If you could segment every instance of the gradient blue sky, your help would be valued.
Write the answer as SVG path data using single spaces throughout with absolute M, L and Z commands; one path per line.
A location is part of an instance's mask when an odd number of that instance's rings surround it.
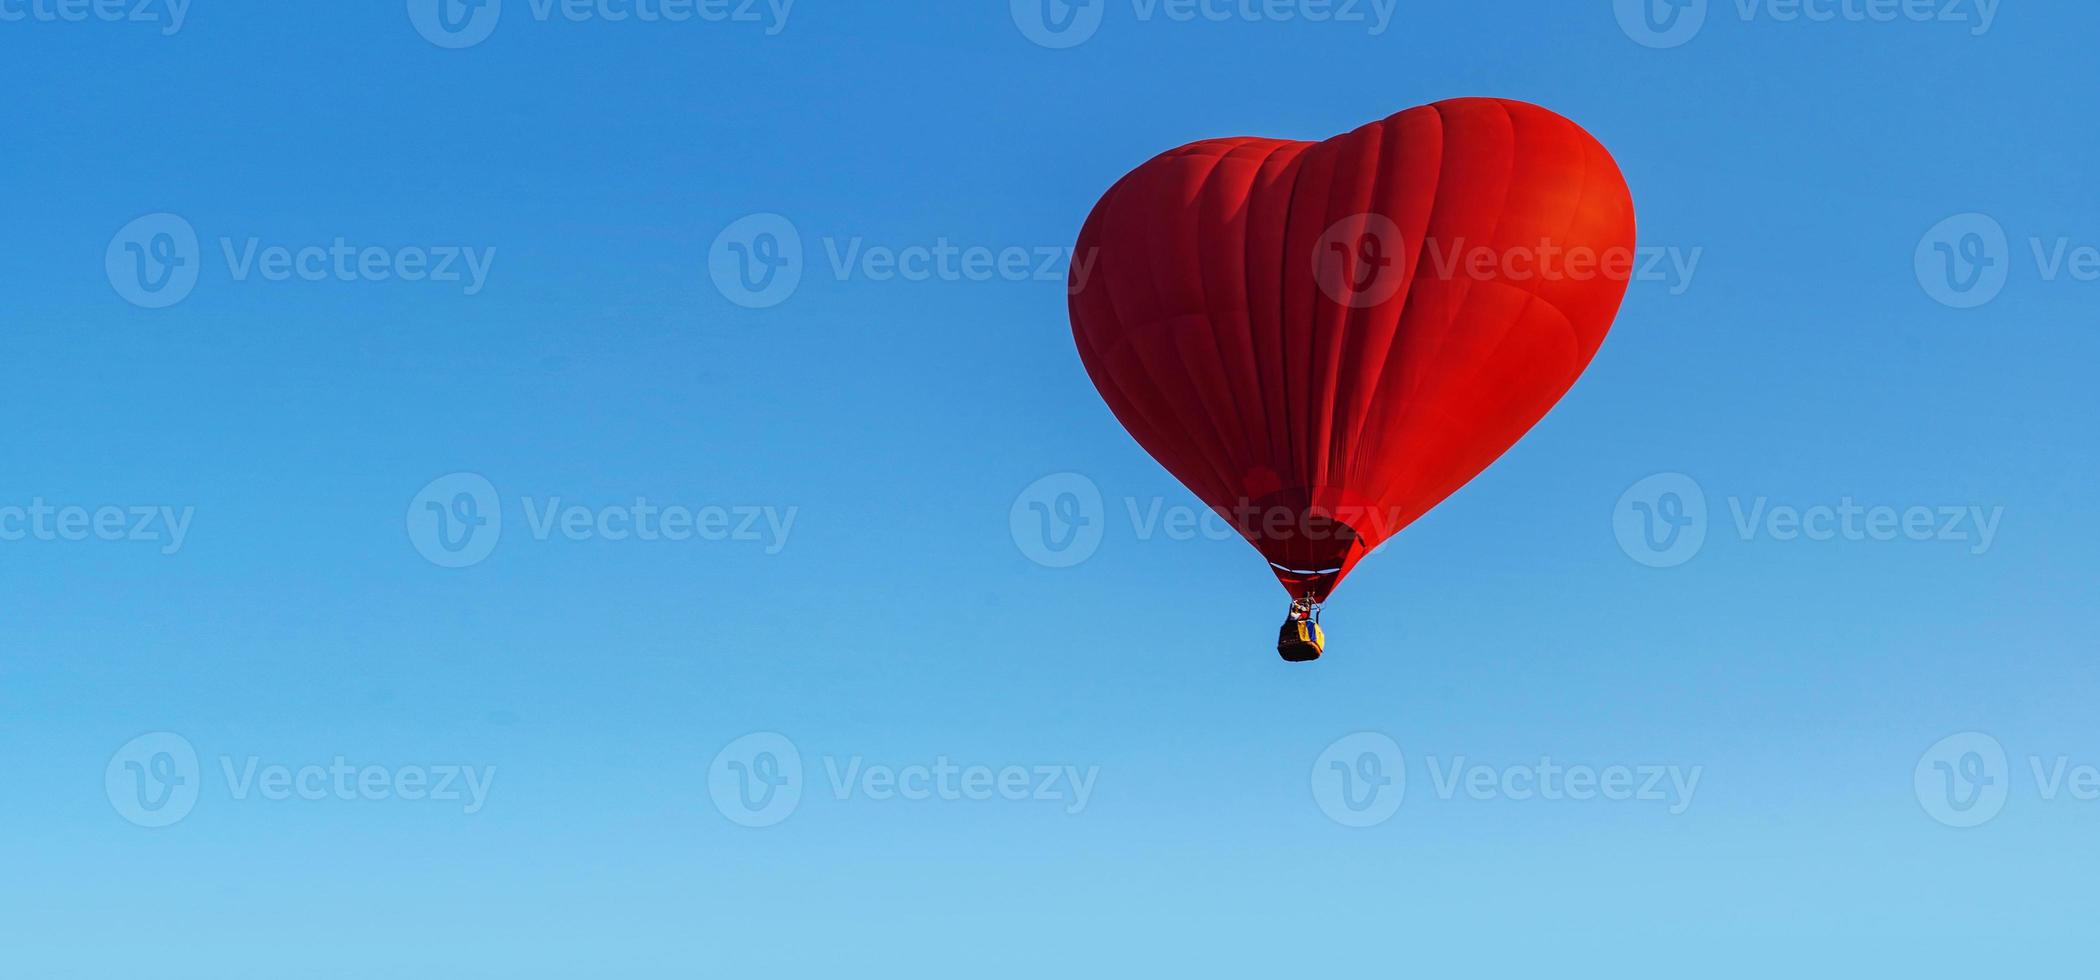
M 0 77 L 7 81 L 0 507 L 163 507 L 192 515 L 182 543 L 24 534 L 0 543 L 0 976 L 409 977 L 1554 973 L 1575 976 L 2036 973 L 2085 962 L 2100 804 L 2037 783 L 2031 764 L 2100 765 L 2093 593 L 2099 284 L 2032 254 L 2100 244 L 2089 4 L 1954 5 L 1963 22 L 1784 17 L 1785 5 L 1693 4 L 1675 41 L 1602 3 L 1397 4 L 1390 23 L 1177 18 L 1144 0 L 1096 0 L 1090 35 L 1045 35 L 1029 4 L 796 2 L 783 22 L 570 19 L 512 0 L 478 44 L 440 47 L 397 2 L 282 7 L 199 0 L 174 24 L 55 20 L 56 0 L 1 2 Z M 1058 281 L 908 281 L 832 271 L 833 248 L 1064 248 L 1100 191 L 1151 154 L 1205 136 L 1325 137 L 1418 103 L 1464 94 L 1531 99 L 1579 121 L 1616 153 L 1637 199 L 1643 245 L 1699 262 L 1689 279 L 1635 283 L 1600 358 L 1562 405 L 1510 455 L 1360 568 L 1329 608 L 1330 658 L 1289 668 L 1270 649 L 1283 596 L 1244 542 L 1141 536 L 1125 511 L 1195 502 L 1122 433 L 1079 367 Z M 1087 801 L 837 798 L 825 769 L 827 765 L 1071 765 L 1097 774 Z M 221 247 L 329 245 L 495 250 L 485 284 L 236 278 Z M 492 767 L 486 802 L 237 797 L 221 766 L 331 764 Z M 1451 765 L 1527 766 L 1698 766 L 1683 812 L 1653 800 L 1480 799 L 1437 791 Z M 554 498 L 600 513 L 634 502 L 795 515 L 779 540 L 539 540 L 530 514 Z M 1999 515 L 1992 540 L 1802 540 L 1735 521 L 1764 506 L 1975 507 Z M 709 273 L 719 236 L 749 215 L 780 215 L 804 244 L 800 284 L 776 306 L 741 306 Z M 1312 780 L 1330 744 L 1359 731 L 1395 740 L 1407 792 L 1384 823 L 1344 827 Z M 773 827 L 742 827 L 718 803 L 725 745 L 771 731 L 800 755 L 800 805 Z M 486 558 L 458 569 L 425 560 L 411 519 L 435 479 L 485 478 L 504 526 Z M 1099 548 L 1070 568 L 1035 562 L 1015 502 L 1046 474 L 1075 473 L 1102 495 Z M 195 290 L 164 310 L 126 302 L 120 228 L 168 212 L 199 236 Z M 137 827 L 117 788 L 128 741 L 165 731 L 195 750 L 195 807 L 170 827 Z M 1703 547 L 1671 568 L 1621 543 L 1634 485 L 1660 473 L 1706 502 Z M 1930 788 L 1936 760 L 2004 789 L 2003 812 L 1966 830 Z M 1953 293 L 1935 245 L 2007 275 Z

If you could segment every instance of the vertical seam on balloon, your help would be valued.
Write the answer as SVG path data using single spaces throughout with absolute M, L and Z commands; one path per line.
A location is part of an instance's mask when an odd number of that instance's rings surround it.
M 1394 348 L 1398 345 L 1398 335 L 1408 322 L 1407 314 L 1414 297 L 1413 285 L 1419 276 L 1420 265 L 1428 249 L 1417 248 L 1414 262 L 1408 267 L 1402 287 L 1407 293 L 1394 315 L 1393 336 L 1388 342 L 1386 354 L 1375 366 L 1363 394 L 1364 408 L 1352 421 L 1349 431 L 1354 432 L 1358 438 L 1352 439 L 1348 448 L 1348 458 L 1342 463 L 1342 480 L 1345 485 L 1353 485 L 1359 476 L 1360 468 L 1358 461 L 1366 445 L 1374 441 L 1365 438 L 1363 427 L 1373 414 L 1385 373 L 1392 360 Z M 1434 225 L 1442 179 L 1442 169 L 1440 165 L 1432 172 L 1429 192 L 1429 211 L 1424 224 L 1424 238 Z M 1444 126 L 1441 110 L 1435 110 L 1431 117 L 1437 120 L 1438 157 L 1441 162 Z M 1386 183 L 1382 172 L 1374 183 L 1373 196 L 1374 203 L 1381 199 Z M 1381 488 L 1366 495 L 1372 497 L 1383 497 Z
M 1216 455 L 1216 444 L 1220 441 L 1214 422 L 1207 418 L 1192 422 L 1199 414 L 1155 386 L 1154 394 L 1163 402 L 1163 416 L 1146 415 L 1154 436 L 1165 436 L 1170 444 L 1177 433 L 1183 437 L 1186 455 L 1176 454 L 1177 461 L 1193 465 L 1194 472 L 1185 473 L 1159 459 L 1168 472 L 1199 498 L 1207 500 L 1233 485 Z M 1154 313 L 1132 320 L 1119 317 L 1129 352 L 1153 381 L 1177 377 L 1188 391 L 1193 392 L 1196 384 L 1167 329 L 1171 318 L 1159 315 L 1169 292 L 1160 287 L 1160 262 L 1144 261 L 1142 282 L 1148 289 Z M 1142 252 L 1150 255 L 1160 252 L 1159 217 L 1154 202 L 1161 199 L 1149 182 L 1159 179 L 1158 165 L 1173 163 L 1182 153 L 1171 151 L 1147 162 L 1127 178 L 1148 181 L 1136 199 L 1134 215 L 1122 215 L 1124 221 L 1135 225 L 1141 236 Z M 1160 331 L 1167 335 L 1164 356 L 1172 365 L 1164 365 L 1150 353 L 1150 346 L 1135 342 L 1135 335 L 1143 331 Z M 1190 484 L 1207 476 L 1202 486 Z M 1206 429 L 1210 436 L 1207 444 L 1204 438 Z
M 1288 270 L 1282 259 L 1288 252 L 1291 216 L 1294 210 L 1297 181 L 1302 173 L 1308 144 L 1280 142 L 1271 145 L 1263 156 L 1248 196 L 1248 235 L 1242 250 L 1243 287 L 1248 315 L 1247 343 L 1255 368 L 1255 385 L 1263 400 L 1263 466 L 1273 480 L 1286 480 L 1295 439 L 1288 421 L 1290 413 L 1287 327 L 1282 314 Z M 1279 184 L 1287 178 L 1289 189 L 1284 193 L 1282 215 L 1276 229 L 1279 250 L 1274 259 L 1278 285 L 1274 308 L 1257 311 L 1254 297 L 1253 254 L 1258 245 L 1256 199 L 1265 188 L 1263 181 L 1273 160 L 1287 156 L 1280 165 L 1289 172 L 1279 175 Z M 1240 527 L 1242 533 L 1268 561 L 1289 555 L 1275 553 L 1272 546 L 1260 539 L 1259 522 L 1254 528 Z M 1257 316 L 1267 320 L 1268 329 L 1259 331 L 1273 342 L 1273 358 L 1264 358 L 1257 342 Z M 1267 381 L 1271 373 L 1263 368 L 1264 362 L 1274 362 L 1275 389 L 1271 391 Z M 1272 401 L 1281 413 L 1269 411 Z M 1242 490 L 1248 490 L 1243 477 Z
M 1314 465 L 1308 479 L 1314 488 L 1342 485 L 1343 481 L 1334 480 L 1336 417 L 1339 412 L 1341 367 L 1349 337 L 1360 332 L 1359 318 L 1367 312 L 1336 301 L 1330 296 L 1328 300 L 1335 310 L 1336 336 L 1333 343 L 1334 357 L 1320 359 L 1326 371 L 1313 390 L 1325 393 L 1316 428 L 1318 454 L 1308 460 Z M 1370 214 L 1377 208 L 1381 186 L 1380 169 L 1383 162 L 1385 126 L 1389 120 L 1358 128 L 1357 133 L 1376 128 L 1376 138 L 1365 140 L 1367 147 L 1358 151 L 1357 171 L 1368 173 L 1370 182 L 1363 213 Z M 1322 217 L 1333 213 L 1336 196 L 1343 193 L 1352 208 L 1356 197 L 1338 183 L 1329 185 L 1329 205 Z M 1315 289 L 1316 312 L 1322 306 L 1317 302 L 1324 291 Z M 1315 337 L 1315 351 L 1323 351 Z
M 1169 264 L 1150 260 L 1144 264 L 1158 310 L 1146 329 L 1159 330 L 1162 350 L 1188 393 L 1200 397 L 1203 393 L 1189 360 L 1182 355 L 1179 335 L 1172 326 L 1181 317 L 1169 308 L 1176 298 L 1172 289 L 1161 287 L 1162 276 L 1178 275 L 1179 268 L 1162 268 Z M 1174 414 L 1180 428 L 1196 439 L 1199 456 L 1211 472 L 1215 487 L 1222 491 L 1232 487 L 1229 462 L 1218 455 L 1225 450 L 1223 434 L 1214 418 L 1198 407 L 1176 404 Z M 1186 226 L 1191 213 L 1178 206 L 1163 215 L 1162 209 L 1178 199 L 1172 196 L 1153 193 L 1144 196 L 1145 240 L 1152 253 L 1159 254 L 1176 244 L 1173 237 Z M 1214 167 L 1214 156 L 1187 154 L 1211 162 Z M 1200 498 L 1209 499 L 1199 488 L 1190 487 Z M 1148 365 L 1156 372 L 1160 366 L 1148 360 Z M 1176 158 L 1172 163 L 1186 166 L 1186 162 Z M 1165 177 L 1178 177 L 1169 169 Z M 1213 171 L 1203 170 L 1204 179 Z M 1191 261 L 1200 269 L 1201 261 Z
M 1109 355 L 1116 343 L 1128 344 L 1126 322 L 1116 307 L 1112 276 L 1103 276 L 1094 282 L 1094 287 L 1103 291 L 1098 308 L 1113 321 L 1118 335 L 1107 347 L 1095 344 L 1090 332 L 1080 329 L 1080 319 L 1074 319 L 1075 334 L 1083 348 L 1083 364 L 1099 365 L 1099 371 L 1089 367 L 1089 376 L 1103 392 L 1112 412 L 1128 429 L 1132 420 L 1123 420 L 1117 406 L 1128 410 L 1150 435 L 1159 430 L 1148 407 L 1130 393 L 1118 380 L 1109 362 Z M 1119 180 L 1105 195 L 1095 211 L 1104 224 L 1109 220 L 1124 182 Z M 1155 455 L 1142 436 L 1132 433 L 1140 448 L 1149 455 Z M 1095 240 L 1098 246 L 1101 227 L 1095 226 Z M 1094 321 L 1089 317 L 1084 320 L 1090 324 Z
M 1329 363 L 1332 359 L 1324 357 L 1327 326 L 1322 315 L 1331 306 L 1336 307 L 1333 331 L 1345 336 L 1351 311 L 1345 304 L 1337 303 L 1320 288 L 1315 274 L 1312 289 L 1306 294 L 1309 303 L 1307 348 L 1314 360 L 1309 366 L 1311 383 L 1306 393 L 1310 442 L 1301 464 L 1304 468 L 1301 473 L 1307 493 L 1306 506 L 1309 514 L 1315 492 L 1324 485 L 1332 430 L 1332 386 L 1328 383 L 1330 370 L 1338 370 L 1338 365 Z M 1327 145 L 1335 149 L 1328 173 L 1326 192 L 1317 218 L 1324 223 L 1334 211 L 1337 200 L 1353 202 L 1353 195 L 1343 182 L 1344 165 L 1352 152 L 1360 159 L 1363 151 L 1357 137 L 1366 126 L 1330 140 Z M 1327 227 L 1323 223 L 1319 234 L 1324 237 Z M 1309 258 L 1318 261 L 1315 256 L 1300 256 L 1301 262 Z
M 1261 189 L 1261 181 L 1271 162 L 1287 151 L 1293 156 L 1283 164 L 1295 173 L 1302 155 L 1302 148 L 1279 141 L 1268 148 L 1256 170 L 1256 177 L 1248 196 L 1248 235 L 1242 249 L 1242 288 L 1249 317 L 1248 348 L 1256 369 L 1255 385 L 1263 400 L 1263 437 L 1265 450 L 1262 456 L 1263 465 L 1273 470 L 1280 458 L 1275 422 L 1270 419 L 1267 411 L 1269 398 L 1261 368 L 1264 359 L 1257 344 L 1253 321 L 1257 314 L 1253 296 L 1252 254 L 1256 246 L 1254 200 Z M 1286 195 L 1283 228 L 1287 238 L 1290 198 Z M 1282 325 L 1278 317 L 1269 321 L 1275 328 L 1273 334 L 1280 338 Z
M 1193 204 L 1194 256 L 1198 280 L 1198 293 L 1204 313 L 1205 334 L 1212 355 L 1213 379 L 1217 387 L 1225 391 L 1232 410 L 1231 431 L 1244 434 L 1248 421 L 1226 363 L 1215 310 L 1211 309 L 1207 254 L 1203 248 L 1205 206 L 1209 199 L 1211 184 L 1229 157 L 1229 151 L 1213 158 L 1196 185 Z M 1226 440 L 1224 431 L 1215 431 L 1220 452 L 1225 455 L 1226 472 L 1220 474 L 1228 490 L 1239 484 L 1231 475 L 1240 468 L 1247 446 L 1234 447 Z
M 1315 273 L 1306 292 L 1306 327 L 1303 348 L 1308 356 L 1306 385 L 1294 394 L 1305 415 L 1301 424 L 1292 425 L 1292 432 L 1305 438 L 1301 453 L 1294 453 L 1291 475 L 1303 491 L 1299 521 L 1301 525 L 1311 516 L 1328 449 L 1321 423 L 1332 414 L 1322 410 L 1322 403 L 1330 401 L 1326 378 L 1322 318 L 1324 292 Z M 1358 131 L 1351 131 L 1324 142 L 1321 147 L 1329 151 L 1322 156 L 1324 188 L 1323 198 L 1316 203 L 1316 228 L 1307 230 L 1313 234 L 1314 255 L 1297 255 L 1301 266 L 1317 258 L 1318 240 L 1325 235 L 1327 218 L 1333 211 L 1346 153 L 1358 149 L 1348 141 Z M 1289 538 L 1290 566 L 1296 568 L 1309 568 L 1316 564 L 1310 543 L 1296 533 Z
M 1162 459 L 1152 444 L 1172 432 L 1172 427 L 1161 425 L 1161 420 L 1147 400 L 1134 397 L 1117 379 L 1107 359 L 1117 344 L 1131 349 L 1131 357 L 1144 364 L 1144 358 L 1130 336 L 1135 326 L 1118 304 L 1113 275 L 1102 275 L 1098 283 L 1104 291 L 1102 303 L 1104 311 L 1113 319 L 1117 334 L 1108 348 L 1096 348 L 1096 356 L 1102 364 L 1102 374 L 1115 389 L 1120 398 L 1144 424 L 1146 431 L 1143 436 L 1133 433 L 1141 448 L 1174 477 L 1185 484 L 1187 478 L 1178 472 L 1175 464 L 1187 461 L 1169 448 L 1168 459 Z M 1127 176 L 1113 185 L 1099 208 L 1104 225 L 1112 226 L 1118 219 L 1118 200 L 1127 189 Z
M 1404 338 L 1399 335 L 1410 323 L 1409 313 L 1417 295 L 1413 287 L 1420 277 L 1420 268 L 1427 255 L 1427 240 L 1439 214 L 1444 170 L 1441 162 L 1448 143 L 1447 124 L 1440 105 L 1432 105 L 1431 117 L 1436 121 L 1437 165 L 1430 174 L 1429 203 L 1423 226 L 1423 240 L 1408 270 L 1405 285 L 1408 294 L 1395 315 L 1392 340 L 1388 344 L 1385 356 L 1377 363 L 1364 394 L 1364 408 L 1352 426 L 1359 438 L 1353 442 L 1343 473 L 1344 482 L 1353 485 L 1361 478 L 1363 467 L 1359 461 L 1367 447 L 1382 445 L 1384 441 L 1371 439 L 1364 428 L 1375 413 L 1384 378 L 1398 351 L 1404 350 Z M 1388 496 L 1391 488 L 1382 486 L 1367 489 L 1366 495 L 1380 510 L 1380 520 L 1389 507 Z M 1344 577 L 1355 561 L 1368 552 L 1368 547 L 1354 550 L 1344 568 Z M 1390 526 L 1381 542 L 1397 534 L 1400 528 Z
M 1342 418 L 1343 425 L 1336 425 L 1336 418 L 1346 410 L 1341 381 L 1343 376 L 1337 363 L 1335 385 L 1331 393 L 1321 473 L 1322 482 L 1347 487 L 1349 483 L 1349 457 L 1353 457 L 1357 441 L 1349 436 L 1355 431 L 1350 418 Z M 1377 124 L 1376 156 L 1368 175 L 1370 185 L 1363 214 L 1391 219 L 1381 206 L 1386 187 L 1384 142 L 1393 119 L 1389 116 Z M 1344 304 L 1336 303 L 1344 308 L 1342 319 L 1345 327 L 1344 340 L 1337 357 L 1338 362 L 1348 355 L 1348 338 L 1362 338 L 1365 334 L 1364 325 L 1358 319 L 1368 316 L 1370 311 L 1349 308 Z M 1359 387 L 1353 381 L 1348 387 L 1351 394 Z
M 1287 431 L 1293 439 L 1288 476 L 1302 493 L 1301 523 L 1311 513 L 1328 449 L 1320 425 L 1323 418 L 1331 420 L 1331 412 L 1322 412 L 1320 403 L 1328 401 L 1325 371 L 1322 366 L 1324 289 L 1319 285 L 1316 264 L 1305 297 L 1303 347 L 1308 359 L 1306 384 L 1302 389 L 1292 390 L 1287 401 L 1303 415 L 1293 417 Z M 1308 148 L 1308 159 L 1319 153 L 1317 161 L 1322 168 L 1316 179 L 1326 182 L 1320 199 L 1313 203 L 1315 227 L 1306 230 L 1314 246 L 1313 254 L 1296 254 L 1301 269 L 1317 260 L 1317 243 L 1327 230 L 1326 222 L 1338 194 L 1344 153 L 1358 149 L 1346 141 L 1366 127 L 1361 127 Z M 1297 535 L 1290 537 L 1287 550 L 1291 567 L 1304 568 L 1314 565 L 1310 542 Z M 1294 218 L 1299 189 L 1294 183 L 1292 197 Z M 1293 375 L 1286 367 L 1285 379 L 1287 388 Z M 1288 254 L 1290 224 L 1286 225 L 1286 250 Z M 1287 337 L 1286 350 L 1293 348 Z M 1300 168 L 1301 180 L 1307 168 Z
M 1288 481 L 1295 478 L 1290 466 L 1297 458 L 1297 433 L 1290 390 L 1291 366 L 1288 309 L 1289 291 L 1287 287 L 1291 233 L 1297 209 L 1298 189 L 1317 150 L 1317 144 L 1294 157 L 1289 190 L 1285 198 L 1285 207 L 1279 240 L 1278 269 L 1285 272 L 1277 298 L 1277 326 L 1280 397 L 1284 411 L 1284 454 L 1273 461 L 1284 464 L 1278 467 L 1278 478 Z

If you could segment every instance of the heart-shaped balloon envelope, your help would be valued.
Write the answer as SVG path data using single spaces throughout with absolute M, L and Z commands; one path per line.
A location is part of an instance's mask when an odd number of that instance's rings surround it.
M 1412 109 L 1321 143 L 1255 138 L 1211 139 L 1164 153 L 1122 178 L 1100 200 L 1080 234 L 1072 276 L 1071 319 L 1084 366 L 1116 416 L 1147 451 L 1260 550 L 1294 598 L 1321 602 L 1364 555 L 1468 482 L 1512 446 L 1564 395 L 1595 355 L 1619 307 L 1634 262 L 1635 222 L 1630 193 L 1610 153 L 1578 125 L 1544 108 L 1502 99 L 1460 99 Z

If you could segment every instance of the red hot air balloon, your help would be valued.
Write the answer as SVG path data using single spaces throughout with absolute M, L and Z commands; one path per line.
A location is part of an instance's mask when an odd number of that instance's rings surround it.
M 1610 327 L 1632 273 L 1636 225 L 1629 191 L 1610 153 L 1578 125 L 1540 106 L 1500 99 L 1459 99 L 1411 109 L 1321 143 L 1255 138 L 1210 139 L 1164 153 L 1119 180 L 1096 205 L 1078 240 L 1070 306 L 1075 341 L 1089 375 L 1115 415 L 1145 449 L 1260 551 L 1294 600 L 1281 651 L 1295 661 L 1319 656 L 1318 608 L 1362 557 L 1475 477 L 1536 424 L 1584 372 Z

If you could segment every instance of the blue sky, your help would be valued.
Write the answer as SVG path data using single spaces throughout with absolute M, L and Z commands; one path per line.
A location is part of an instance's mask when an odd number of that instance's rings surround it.
M 706 976 L 736 973 L 1551 972 L 1568 975 L 2040 972 L 2077 961 L 2082 878 L 2099 865 L 2094 570 L 2100 207 L 2088 47 L 2100 8 L 1984 3 L 1242 3 L 718 4 L 267 5 L 0 0 L 0 77 L 10 81 L 0 399 L 0 610 L 0 975 L 33 977 Z M 1214 135 L 1323 138 L 1419 103 L 1468 94 L 1530 99 L 1576 119 L 1618 156 L 1658 274 L 1636 281 L 1601 356 L 1557 410 L 1508 456 L 1358 569 L 1328 608 L 1329 658 L 1290 668 L 1270 648 L 1283 597 L 1252 548 L 1171 523 L 1197 503 L 1123 434 L 1084 376 L 1066 322 L 1062 256 L 1099 193 L 1151 154 Z M 1030 504 L 1098 529 L 1076 554 Z

